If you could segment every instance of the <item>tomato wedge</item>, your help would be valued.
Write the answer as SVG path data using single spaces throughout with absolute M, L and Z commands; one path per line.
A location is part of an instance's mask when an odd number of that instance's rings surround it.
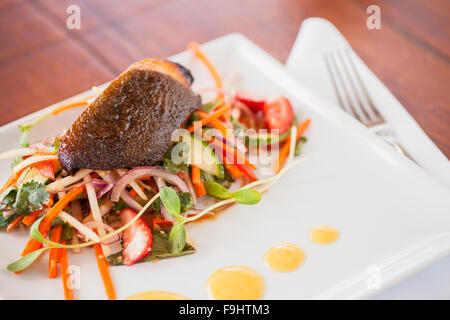
M 52 162 L 46 162 L 36 165 L 36 169 L 38 169 L 40 174 L 45 177 L 52 180 L 55 180 L 55 174 L 53 164 Z
M 289 100 L 286 97 L 280 96 L 275 99 L 264 106 L 264 113 L 265 121 L 267 126 L 269 130 L 274 130 L 278 129 L 280 134 L 284 133 L 289 129 L 292 124 L 294 112 L 292 106 Z
M 246 105 L 255 112 L 262 111 L 264 110 L 265 103 L 265 99 L 261 97 L 255 95 L 241 92 L 237 92 L 235 96 L 235 100 L 240 101 L 240 102 L 245 104 Z

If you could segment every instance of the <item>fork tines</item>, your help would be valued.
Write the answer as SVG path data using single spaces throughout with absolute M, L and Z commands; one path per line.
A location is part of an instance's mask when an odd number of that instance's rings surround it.
M 347 47 L 346 49 L 338 50 L 324 55 L 325 62 L 333 84 L 341 108 L 350 114 L 365 125 L 371 127 L 386 122 L 379 113 L 370 97 L 353 61 L 350 51 Z

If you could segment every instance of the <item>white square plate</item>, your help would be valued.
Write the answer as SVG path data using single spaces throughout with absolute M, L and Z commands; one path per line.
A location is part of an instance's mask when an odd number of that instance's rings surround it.
M 238 88 L 268 96 L 282 94 L 290 98 L 300 120 L 309 117 L 313 119 L 307 134 L 309 139 L 302 154 L 310 159 L 295 168 L 271 189 L 257 206 L 237 205 L 220 214 L 217 218 L 189 226 L 188 230 L 197 250 L 197 254 L 127 267 L 110 267 L 118 298 L 149 290 L 163 290 L 180 294 L 192 299 L 207 299 L 206 280 L 216 269 L 231 265 L 246 265 L 260 273 L 266 279 L 265 299 L 338 298 L 361 298 L 376 293 L 378 283 L 385 288 L 450 252 L 450 203 L 449 190 L 374 136 L 339 109 L 323 107 L 326 102 L 308 92 L 285 73 L 280 63 L 241 35 L 231 34 L 205 44 L 203 48 L 224 78 L 239 74 Z M 16 275 L 6 270 L 6 265 L 17 259 L 27 239 L 27 232 L 0 232 L 0 296 L 4 298 L 63 299 L 61 279 L 47 279 L 47 259 L 42 259 L 21 275 Z M 105 294 L 92 250 L 84 250 L 81 255 L 69 254 L 69 263 L 80 267 L 80 289 L 74 292 L 77 299 L 103 299 Z M 261 260 L 266 249 L 281 242 L 292 242 L 304 249 L 307 259 L 299 269 L 290 273 L 276 273 L 266 268 Z M 71 124 L 80 110 L 72 110 L 49 119 L 32 129 L 31 136 L 36 140 L 51 136 Z M 191 69 L 195 78 L 194 89 L 211 87 L 211 79 L 201 63 L 193 58 L 189 52 L 184 52 L 170 58 Z M 327 246 L 311 243 L 308 238 L 308 229 L 319 224 L 327 224 L 338 229 L 342 235 L 337 242 Z M 20 135 L 17 125 L 28 121 L 43 113 L 45 109 L 0 128 L 1 151 L 16 147 Z M 10 161 L 0 161 L 0 181 L 4 181 L 10 173 Z

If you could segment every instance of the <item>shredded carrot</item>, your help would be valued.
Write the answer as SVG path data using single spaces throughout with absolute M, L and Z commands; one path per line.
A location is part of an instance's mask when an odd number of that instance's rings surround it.
M 17 172 L 12 174 L 4 185 L 0 191 L 0 194 L 4 191 L 9 187 L 16 183 L 17 181 L 25 170 L 32 166 L 34 166 L 41 163 L 48 162 L 58 162 L 58 159 L 54 159 L 52 160 L 45 160 L 40 162 L 36 162 L 28 165 L 29 166 L 26 166 Z
M 251 169 L 247 164 L 238 164 L 240 163 L 236 164 L 237 168 L 243 172 L 245 176 L 247 176 L 251 181 L 255 181 L 258 180 L 258 179 L 253 171 L 252 167 Z
M 49 250 L 49 264 L 48 277 L 51 278 L 56 278 L 57 276 L 57 265 L 58 261 L 59 249 L 57 248 L 52 248 L 50 249 Z M 51 241 L 59 243 L 60 241 L 63 226 L 61 225 L 54 227 L 52 230 L 50 239 Z
M 72 108 L 82 106 L 87 104 L 87 100 L 88 100 L 94 97 L 90 96 L 88 97 L 86 97 L 75 100 L 71 100 L 66 103 L 60 105 L 55 107 L 51 112 L 51 115 L 56 115 L 61 112 Z
M 102 249 L 101 244 L 97 243 L 95 244 L 94 245 L 95 253 L 99 270 L 104 284 L 108 299 L 112 300 L 116 299 L 116 296 L 114 286 L 113 286 L 108 267 L 108 262 L 106 258 L 103 253 Z
M 224 164 L 229 173 L 235 178 L 242 177 L 244 174 L 236 165 L 228 163 L 226 163 Z
M 153 224 L 163 225 L 168 224 L 173 224 L 171 223 L 173 222 L 162 219 L 153 219 Z
M 71 281 L 69 272 L 68 271 L 68 266 L 67 249 L 63 248 L 59 248 L 59 260 L 61 269 L 61 273 L 63 284 L 65 299 L 68 300 L 73 300 L 74 298 L 73 294 Z M 67 243 L 65 241 L 61 241 L 62 245 Z
M 208 141 L 212 141 L 212 143 L 223 151 L 225 151 L 227 155 L 233 155 L 234 159 L 237 163 L 241 163 L 245 164 L 251 168 L 251 169 L 255 170 L 256 168 L 247 158 L 236 149 L 219 140 L 213 138 L 203 133 L 203 137 Z
M 194 186 L 198 197 L 201 197 L 206 194 L 206 192 L 205 187 L 200 175 L 200 168 L 194 165 L 191 165 L 192 173 L 192 182 Z
M 216 111 L 210 114 L 209 114 L 200 120 L 201 126 L 202 126 L 209 123 L 215 119 L 219 118 L 220 116 L 224 114 L 232 108 L 229 106 L 224 106 Z M 189 132 L 193 132 L 194 131 L 194 127 L 192 124 L 188 129 Z
M 221 78 L 217 70 L 214 66 L 202 51 L 199 46 L 199 44 L 195 42 L 190 42 L 192 43 L 189 43 L 188 47 L 200 61 L 202 61 L 211 74 L 215 83 L 216 88 L 218 88 L 222 89 L 223 87 Z
M 289 154 L 290 148 L 290 144 L 291 138 L 289 138 L 284 144 L 281 149 L 279 153 L 279 156 L 277 161 L 275 164 L 274 170 L 277 174 L 280 171 L 286 159 Z M 296 142 L 299 140 L 302 135 L 309 125 L 311 120 L 308 118 L 297 126 Z
M 137 193 L 133 188 L 129 193 L 130 196 L 134 198 L 136 197 Z
M 39 226 L 39 230 L 43 235 L 47 234 L 49 230 L 54 219 L 61 211 L 71 200 L 77 196 L 84 190 L 84 185 L 79 187 L 71 190 L 62 197 L 49 211 L 44 217 L 41 222 Z M 22 257 L 38 249 L 42 246 L 42 243 L 32 238 L 30 238 L 25 247 L 22 253 Z
M 22 221 L 25 225 L 30 226 L 36 219 L 40 212 L 42 212 L 43 209 L 40 209 L 30 213 L 30 215 L 24 217 Z
M 8 225 L 6 231 L 8 232 L 12 230 L 17 224 L 19 224 L 23 217 L 23 215 L 21 215 L 15 219 L 10 223 Z
M 53 195 L 50 195 L 50 196 L 46 204 L 45 205 L 49 208 L 51 208 L 52 207 L 54 203 L 54 199 Z

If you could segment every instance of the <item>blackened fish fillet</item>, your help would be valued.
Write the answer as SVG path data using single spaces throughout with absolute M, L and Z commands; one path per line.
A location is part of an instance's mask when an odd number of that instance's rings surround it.
M 167 61 L 151 59 L 146 59 L 133 64 L 116 79 L 85 109 L 65 135 L 59 148 L 58 156 L 61 166 L 70 174 L 82 168 L 106 170 L 152 165 L 158 163 L 170 146 L 172 132 L 181 127 L 193 111 L 199 108 L 201 101 L 200 97 L 193 92 L 190 87 L 193 80 L 189 70 L 178 64 Z

